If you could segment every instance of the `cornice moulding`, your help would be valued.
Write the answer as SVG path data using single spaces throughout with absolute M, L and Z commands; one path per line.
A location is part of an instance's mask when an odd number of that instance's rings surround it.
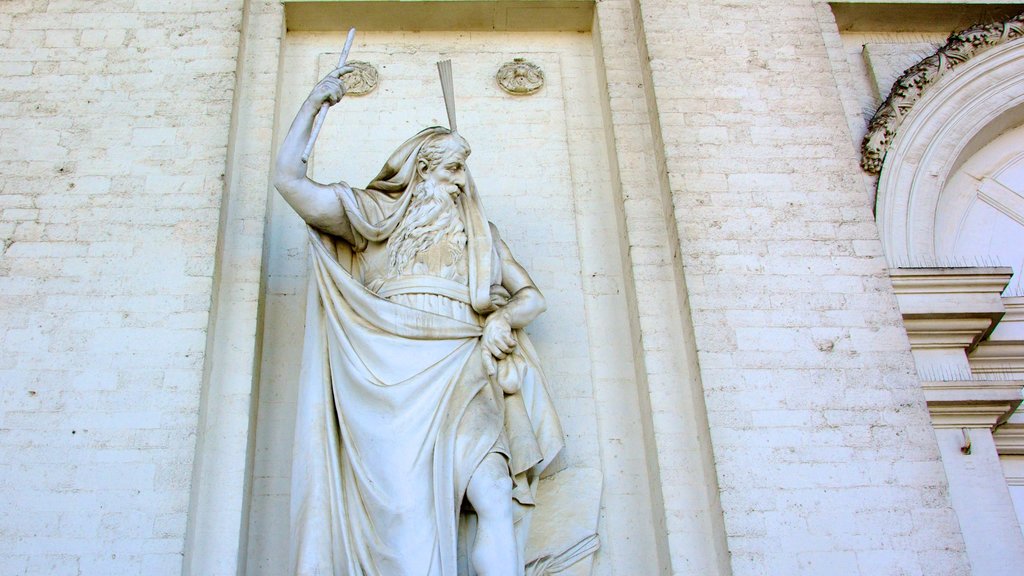
M 969 348 L 979 342 L 981 338 L 989 332 L 996 321 L 989 317 L 978 317 L 956 318 L 943 317 L 925 318 L 909 318 L 905 316 L 904 321 L 907 333 L 913 349 L 928 349 Z
M 999 341 L 991 339 L 980 343 L 969 356 L 969 360 L 972 373 L 980 376 L 985 374 L 991 379 L 997 379 L 1001 376 L 1008 377 L 1015 377 L 1024 376 L 1024 342 L 1018 341 Z
M 973 293 L 1002 293 L 1013 274 L 1012 267 L 998 267 L 948 268 L 896 268 L 889 271 L 896 294 Z
M 1020 319 L 1024 319 L 1024 296 L 1003 297 L 1004 305 L 1008 311 L 1015 310 L 1015 314 L 1019 316 Z
M 1012 342 L 1024 343 L 1024 297 L 1016 296 L 1018 297 L 1003 297 L 1002 301 L 1005 309 L 1005 313 L 1003 318 L 993 332 L 990 338 L 994 342 L 999 342 L 1014 343 Z
M 1015 297 L 1003 297 L 1002 301 L 1005 311 L 1005 316 L 1004 320 L 1010 322 L 1024 322 L 1024 297 L 1017 296 Z
M 992 428 L 1006 421 L 1021 403 L 1024 381 L 1007 381 L 966 380 L 962 381 L 929 381 L 921 382 L 933 424 L 937 428 L 983 427 Z
M 997 450 L 1000 455 L 1024 455 L 1024 424 L 1007 423 L 996 429 L 993 435 Z
M 318 32 L 346 30 L 350 25 L 362 32 L 373 31 L 451 31 L 455 22 L 461 31 L 590 31 L 593 23 L 595 0 L 313 0 L 282 0 L 285 10 L 285 20 L 288 31 Z
M 1006 313 L 1000 294 L 1012 276 L 1013 270 L 1007 267 L 982 267 L 978 268 L 948 268 L 892 269 L 890 275 L 900 310 L 913 346 L 917 349 L 956 346 L 971 347 L 990 334 Z

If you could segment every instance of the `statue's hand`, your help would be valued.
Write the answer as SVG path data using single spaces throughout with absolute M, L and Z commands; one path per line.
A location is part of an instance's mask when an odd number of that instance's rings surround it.
M 506 357 L 514 349 L 517 344 L 515 337 L 513 336 L 511 326 L 505 313 L 499 311 L 493 313 L 488 316 L 485 322 L 482 338 L 482 345 L 486 351 L 495 358 L 500 360 Z
M 322 104 L 334 105 L 341 100 L 345 93 L 345 87 L 340 77 L 354 70 L 354 68 L 347 66 L 342 66 L 332 71 L 314 87 L 307 99 L 318 108 Z

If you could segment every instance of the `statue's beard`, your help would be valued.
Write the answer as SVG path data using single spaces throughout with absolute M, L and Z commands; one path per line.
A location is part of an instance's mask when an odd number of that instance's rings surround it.
M 454 198 L 460 191 L 458 187 L 453 185 L 441 185 L 431 181 L 423 181 L 416 185 L 410 204 L 403 219 L 389 239 L 387 245 L 389 277 L 396 277 L 407 273 L 406 269 L 418 253 L 428 249 L 442 240 L 449 232 L 457 233 L 462 226 Z

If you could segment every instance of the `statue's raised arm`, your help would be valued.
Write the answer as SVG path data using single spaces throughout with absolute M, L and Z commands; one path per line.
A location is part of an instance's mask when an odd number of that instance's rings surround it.
M 349 242 L 353 241 L 345 212 L 332 186 L 318 183 L 310 179 L 307 174 L 307 164 L 302 161 L 302 156 L 313 127 L 315 117 L 323 104 L 334 105 L 344 97 L 345 87 L 339 76 L 351 71 L 351 67 L 343 66 L 330 73 L 315 86 L 300 108 L 278 153 L 274 177 L 275 187 L 303 220 L 313 227 L 340 237 Z

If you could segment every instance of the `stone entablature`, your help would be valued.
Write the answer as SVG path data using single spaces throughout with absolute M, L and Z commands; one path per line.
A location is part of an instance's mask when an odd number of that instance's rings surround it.
M 914 347 L 933 347 L 945 343 L 962 344 L 964 348 L 972 349 L 993 330 L 1006 313 L 1000 295 L 1012 275 L 1012 269 L 1005 267 L 986 267 L 982 268 L 932 268 L 892 269 L 890 273 L 904 319 Z
M 890 270 L 898 302 L 903 316 L 927 405 L 939 444 L 954 506 L 964 532 L 967 549 L 976 573 L 1002 573 L 992 569 L 1008 558 L 1021 558 L 1024 548 L 1018 536 L 1019 526 L 1000 463 L 1004 448 L 1021 447 L 1022 425 L 1008 423 L 1021 403 L 1024 381 L 1017 375 L 988 373 L 975 375 L 969 354 L 991 343 L 1001 321 L 1007 318 L 1007 307 L 1001 295 L 1014 272 L 1009 267 L 976 267 L 972 268 L 923 268 Z M 1003 340 L 1003 344 L 1024 344 Z M 1019 357 L 1009 360 L 1019 364 Z
M 998 451 L 1000 455 L 1024 455 L 1024 425 L 1010 423 L 999 428 L 993 436 Z
M 1012 275 L 1012 269 L 1004 267 L 940 268 L 894 269 L 890 272 L 934 426 L 938 428 L 981 427 L 991 429 L 1005 422 L 1021 403 L 1023 381 L 990 373 L 983 379 L 975 377 L 968 354 L 981 348 L 1007 314 L 1007 309 L 1000 295 Z M 1020 362 L 1019 358 L 1002 358 L 1009 362 Z M 1010 304 L 1017 315 L 1016 301 Z
M 922 385 L 934 428 L 984 428 L 991 429 L 1005 422 L 1022 402 L 1021 391 L 1024 381 L 959 380 L 961 381 L 924 381 Z

